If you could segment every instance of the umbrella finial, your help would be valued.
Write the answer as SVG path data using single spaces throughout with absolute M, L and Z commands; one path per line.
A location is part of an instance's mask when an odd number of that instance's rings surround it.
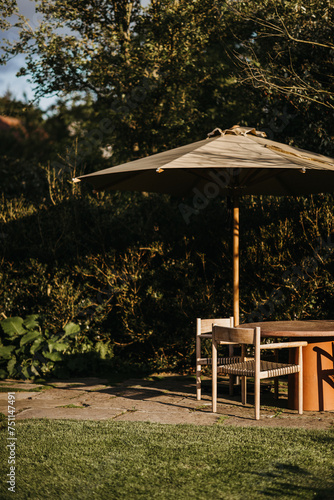
M 241 135 L 245 136 L 248 134 L 264 138 L 266 137 L 266 133 L 261 131 L 257 131 L 254 127 L 248 127 L 237 125 L 235 125 L 228 129 L 222 130 L 220 128 L 216 128 L 211 132 L 207 134 L 207 137 L 210 138 L 227 134 L 237 135 Z
M 209 138 L 217 136 L 224 135 L 224 132 L 219 128 L 215 128 L 212 132 L 208 133 L 207 136 Z

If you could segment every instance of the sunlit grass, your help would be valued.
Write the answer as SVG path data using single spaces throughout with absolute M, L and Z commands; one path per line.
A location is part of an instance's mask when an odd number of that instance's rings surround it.
M 13 392 L 42 392 L 42 391 L 51 389 L 55 388 L 54 386 L 50 385 L 42 385 L 44 386 L 31 387 L 27 386 L 26 388 L 13 386 L 11 387 L 0 386 L 0 393 Z
M 334 492 L 334 431 L 311 431 L 281 428 L 274 429 L 215 426 L 169 425 L 105 421 L 73 421 L 27 420 L 17 424 L 16 491 L 14 495 L 6 490 L 5 475 L 8 468 L 6 449 L 7 428 L 0 431 L 0 468 L 2 475 L 0 498 L 33 499 L 145 499 L 246 499 L 266 499 L 270 498 L 289 499 L 332 499 Z

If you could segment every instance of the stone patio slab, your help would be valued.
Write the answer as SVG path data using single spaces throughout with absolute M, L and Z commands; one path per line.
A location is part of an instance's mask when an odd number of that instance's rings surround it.
M 283 393 L 279 400 L 275 400 L 269 389 L 264 386 L 261 398 L 261 421 L 255 421 L 251 390 L 249 394 L 249 404 L 242 406 L 238 392 L 232 397 L 228 395 L 228 384 L 221 384 L 218 401 L 218 411 L 215 415 L 211 411 L 210 380 L 203 380 L 203 394 L 201 402 L 196 400 L 195 378 L 177 376 L 173 374 L 166 374 L 145 379 L 133 379 L 112 385 L 105 379 L 90 378 L 50 381 L 45 388 L 38 384 L 9 380 L 1 381 L 0 386 L 14 392 L 17 388 L 27 392 L 15 392 L 15 407 L 17 420 L 36 418 L 89 420 L 145 421 L 169 424 L 222 425 L 265 427 L 298 427 L 308 429 L 328 429 L 334 427 L 334 412 L 305 412 L 301 416 L 295 411 L 287 408 L 287 395 Z M 0 412 L 7 416 L 7 392 L 0 392 Z M 39 392 L 28 392 L 39 387 L 43 389 Z

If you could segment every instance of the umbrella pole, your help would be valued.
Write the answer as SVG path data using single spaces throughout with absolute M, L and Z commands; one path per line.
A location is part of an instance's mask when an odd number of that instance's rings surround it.
M 234 193 L 233 198 L 233 308 L 234 324 L 235 326 L 239 325 L 239 197 L 237 193 Z

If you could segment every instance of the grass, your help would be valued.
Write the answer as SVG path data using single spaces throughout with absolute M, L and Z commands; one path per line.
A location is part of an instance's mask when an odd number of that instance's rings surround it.
M 30 387 L 25 388 L 9 387 L 5 387 L 1 386 L 0 389 L 0 393 L 13 392 L 40 392 L 51 389 L 54 389 L 55 387 L 51 385 L 45 385 L 36 387 L 32 388 Z
M 199 406 L 198 406 L 189 410 L 189 411 L 193 412 L 197 411 L 208 410 L 209 406 L 207 405 L 201 405 Z
M 68 405 L 58 406 L 61 408 L 85 408 L 85 406 L 72 404 L 66 404 Z
M 334 495 L 334 431 L 307 431 L 299 429 L 274 428 L 251 428 L 215 426 L 167 425 L 138 422 L 90 421 L 25 420 L 17 423 L 16 490 L 15 494 L 8 491 L 5 481 L 8 468 L 6 447 L 7 437 L 7 428 L 0 430 L 0 469 L 2 473 L 0 488 L 0 498 L 6 500 L 11 498 L 40 500 L 49 499 L 111 500 L 115 499 L 140 500 L 160 499 L 165 500 L 193 499 L 204 500 L 212 498 L 228 500 L 295 499 L 332 499 Z
M 217 421 L 218 426 L 219 425 L 224 425 L 226 422 L 230 417 L 227 415 L 220 415 Z

